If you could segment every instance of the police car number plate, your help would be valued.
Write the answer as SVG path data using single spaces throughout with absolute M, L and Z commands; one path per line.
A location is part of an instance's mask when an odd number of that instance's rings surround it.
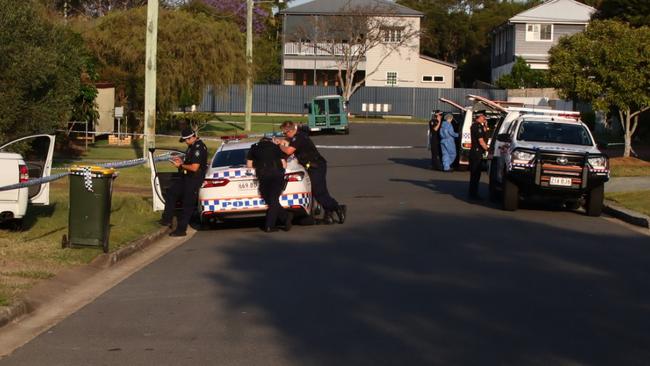
M 550 185 L 563 186 L 571 186 L 572 184 L 572 179 L 570 178 L 554 177 L 550 177 Z
M 257 190 L 258 188 L 258 182 L 256 181 L 251 181 L 249 182 L 242 182 L 238 183 L 238 188 L 242 190 Z

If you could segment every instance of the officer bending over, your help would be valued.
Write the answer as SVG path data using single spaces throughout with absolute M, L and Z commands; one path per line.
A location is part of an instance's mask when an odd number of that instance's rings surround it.
M 480 179 L 482 167 L 482 159 L 483 155 L 488 149 L 487 141 L 488 141 L 486 124 L 487 120 L 484 114 L 478 114 L 470 129 L 471 135 L 471 147 L 469 157 L 470 183 L 469 184 L 469 198 L 472 200 L 480 200 L 481 198 L 478 193 Z
M 307 171 L 311 181 L 312 194 L 316 200 L 320 203 L 324 210 L 324 221 L 327 225 L 333 223 L 332 213 L 336 213 L 338 220 L 340 224 L 344 223 L 346 216 L 346 205 L 341 205 L 329 194 L 326 181 L 327 167 L 327 162 L 320 154 L 308 134 L 298 129 L 297 125 L 290 121 L 286 121 L 280 126 L 287 140 L 274 140 L 280 147 L 285 154 L 290 155 L 295 154 L 300 164 L 304 166 Z
M 203 182 L 207 167 L 207 147 L 197 136 L 195 132 L 189 128 L 185 128 L 182 132 L 179 142 L 185 142 L 188 146 L 186 151 L 184 161 L 177 157 L 170 159 L 171 163 L 181 171 L 181 179 L 177 180 L 168 190 L 165 202 L 165 208 L 159 224 L 166 226 L 171 225 L 177 200 L 182 199 L 182 213 L 178 220 L 178 224 L 176 228 L 169 236 L 185 236 L 187 227 L 189 223 L 193 213 L 197 206 L 199 190 Z
M 276 224 L 278 219 L 284 223 L 283 230 L 290 231 L 292 224 L 293 214 L 283 209 L 279 202 L 279 198 L 284 188 L 285 178 L 285 172 L 287 164 L 284 154 L 278 146 L 269 138 L 264 137 L 256 144 L 251 146 L 247 156 L 247 168 L 255 168 L 255 173 L 259 183 L 259 191 L 261 195 L 268 207 L 263 231 L 268 232 L 272 232 L 277 231 Z

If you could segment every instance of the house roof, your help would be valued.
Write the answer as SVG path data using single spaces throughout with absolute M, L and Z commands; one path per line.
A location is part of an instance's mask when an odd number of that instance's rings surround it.
M 589 22 L 596 9 L 592 7 L 574 0 L 548 0 L 539 5 L 520 13 L 509 19 L 510 23 L 520 23 L 535 22 L 546 23 L 585 24 Z
M 418 56 L 422 59 L 440 64 L 456 69 L 457 67 L 457 65 L 452 63 L 450 63 L 431 57 L 423 55 Z
M 300 15 L 312 15 L 316 14 L 325 15 L 335 15 L 345 13 L 345 9 L 372 9 L 372 14 L 383 15 L 392 15 L 416 17 L 422 17 L 425 15 L 420 12 L 387 0 L 313 0 L 307 3 L 282 10 L 279 14 Z

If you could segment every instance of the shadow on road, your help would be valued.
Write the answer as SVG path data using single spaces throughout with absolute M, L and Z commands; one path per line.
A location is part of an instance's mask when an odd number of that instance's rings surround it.
M 297 365 L 512 365 L 641 364 L 650 358 L 650 253 L 646 236 L 632 234 L 606 235 L 519 220 L 513 217 L 481 217 L 469 213 L 460 215 L 442 214 L 419 210 L 403 211 L 386 221 L 363 227 L 339 226 L 313 240 L 300 238 L 300 231 L 291 236 L 275 235 L 246 239 L 236 245 L 214 247 L 226 260 L 226 266 L 206 275 L 223 291 L 216 301 L 225 301 L 235 314 L 246 308 L 260 309 L 261 316 L 254 322 L 275 329 Z
M 413 167 L 429 170 L 431 170 L 431 158 L 389 158 L 388 160 L 394 163 L 408 166 Z

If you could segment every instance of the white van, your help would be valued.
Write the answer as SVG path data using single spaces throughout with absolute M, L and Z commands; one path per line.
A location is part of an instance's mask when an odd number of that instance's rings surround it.
M 28 202 L 37 205 L 49 205 L 49 183 L 10 190 L 1 190 L 1 188 L 19 183 L 26 182 L 31 179 L 42 178 L 50 176 L 55 140 L 55 136 L 42 134 L 20 138 L 0 146 L 0 223 L 12 223 L 14 228 L 20 228 L 28 206 Z

